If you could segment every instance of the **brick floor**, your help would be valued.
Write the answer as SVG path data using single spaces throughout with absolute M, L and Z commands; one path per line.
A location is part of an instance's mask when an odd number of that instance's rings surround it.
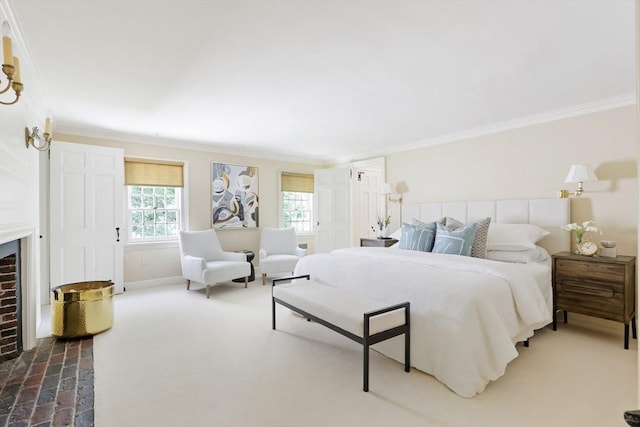
M 18 358 L 0 363 L 0 427 L 24 427 L 67 426 L 86 427 L 94 425 L 94 382 L 93 359 L 93 337 L 74 340 L 59 340 L 49 337 L 38 340 L 36 348 L 23 352 Z

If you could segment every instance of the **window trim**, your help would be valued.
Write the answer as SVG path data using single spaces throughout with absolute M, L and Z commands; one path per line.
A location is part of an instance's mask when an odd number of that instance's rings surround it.
M 147 249 L 157 249 L 178 247 L 178 236 L 163 239 L 145 240 L 138 240 L 131 241 L 129 238 L 129 229 L 130 225 L 128 213 L 129 211 L 128 185 L 125 183 L 124 200 L 123 209 L 125 210 L 124 214 L 126 219 L 124 233 L 121 233 L 121 237 L 124 241 L 124 250 L 126 251 L 138 249 L 143 247 Z M 186 160 L 181 162 L 183 170 L 183 185 L 180 192 L 181 211 L 180 220 L 178 224 L 178 230 L 189 230 L 189 164 Z M 176 164 L 176 160 L 168 160 L 157 158 L 128 157 L 129 160 L 144 162 L 154 162 L 172 164 Z

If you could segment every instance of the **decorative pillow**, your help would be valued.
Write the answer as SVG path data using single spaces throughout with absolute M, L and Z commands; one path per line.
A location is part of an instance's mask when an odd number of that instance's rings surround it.
M 487 255 L 486 258 L 492 260 L 505 262 L 520 263 L 541 262 L 547 260 L 549 257 L 548 253 L 543 247 L 536 246 L 536 248 L 522 251 L 487 251 Z
M 436 236 L 432 252 L 437 253 L 455 254 L 459 255 L 470 256 L 473 242 L 477 227 L 477 223 L 470 223 L 454 230 L 438 223 L 437 228 Z
M 488 233 L 491 221 L 491 217 L 487 217 L 475 222 L 477 226 L 471 251 L 471 257 L 486 258 L 487 240 Z M 465 225 L 463 223 L 453 218 L 446 216 L 448 217 L 443 218 L 445 225 L 450 229 L 455 230 Z
M 489 217 L 476 221 L 477 226 L 472 247 L 471 254 L 472 257 L 482 258 L 486 258 L 487 242 L 489 228 L 490 228 L 491 219 L 492 218 Z
M 440 221 L 441 224 L 445 225 L 449 228 L 452 229 L 456 229 L 461 227 L 464 226 L 464 223 L 454 218 L 448 216 L 444 216 Z
M 432 223 L 428 223 L 415 218 L 412 218 L 409 223 L 413 225 L 421 225 L 423 226 Z M 450 217 L 444 217 L 437 221 L 435 221 L 435 223 L 439 223 L 445 225 L 446 225 L 446 219 Z
M 399 249 L 417 250 L 421 251 L 430 252 L 433 246 L 436 234 L 436 223 L 426 223 L 423 225 L 415 225 L 403 223 L 402 226 L 401 238 L 399 244 Z
M 539 227 L 531 224 L 513 224 L 491 223 L 488 234 L 487 241 L 487 250 L 514 251 L 523 251 L 535 248 L 537 242 L 551 233 Z

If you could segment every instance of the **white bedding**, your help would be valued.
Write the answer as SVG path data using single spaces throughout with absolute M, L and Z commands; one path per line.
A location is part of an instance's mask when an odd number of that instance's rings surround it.
M 299 260 L 294 274 L 310 274 L 313 280 L 351 292 L 389 303 L 411 302 L 411 360 L 412 366 L 434 376 L 460 396 L 469 398 L 483 391 L 487 384 L 503 375 L 508 363 L 518 355 L 514 344 L 533 335 L 533 331 L 551 322 L 551 279 L 549 263 L 516 264 L 468 257 L 387 248 L 361 247 L 336 250 L 327 254 L 311 255 Z M 403 341 L 396 338 L 376 345 L 378 351 L 398 361 L 403 361 Z

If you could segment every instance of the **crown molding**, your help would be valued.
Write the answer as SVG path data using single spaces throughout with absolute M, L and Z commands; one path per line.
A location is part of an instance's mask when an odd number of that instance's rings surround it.
M 488 125 L 436 137 L 419 140 L 411 143 L 397 145 L 392 149 L 387 151 L 385 154 L 390 154 L 438 145 L 506 131 L 564 119 L 634 105 L 636 102 L 636 93 L 632 92 L 624 95 L 614 97 L 564 108 L 507 121 L 499 122 Z
M 61 125 L 55 132 L 54 137 L 56 139 L 64 140 L 65 135 L 69 135 L 77 137 L 93 138 L 126 143 L 134 143 L 180 149 L 184 149 L 221 154 L 287 162 L 307 164 L 322 166 L 328 166 L 332 164 L 330 160 L 300 156 L 299 154 L 282 151 L 253 149 L 245 145 L 234 145 L 215 143 L 201 143 L 157 137 L 150 137 L 141 135 L 125 134 L 116 133 L 103 130 Z

